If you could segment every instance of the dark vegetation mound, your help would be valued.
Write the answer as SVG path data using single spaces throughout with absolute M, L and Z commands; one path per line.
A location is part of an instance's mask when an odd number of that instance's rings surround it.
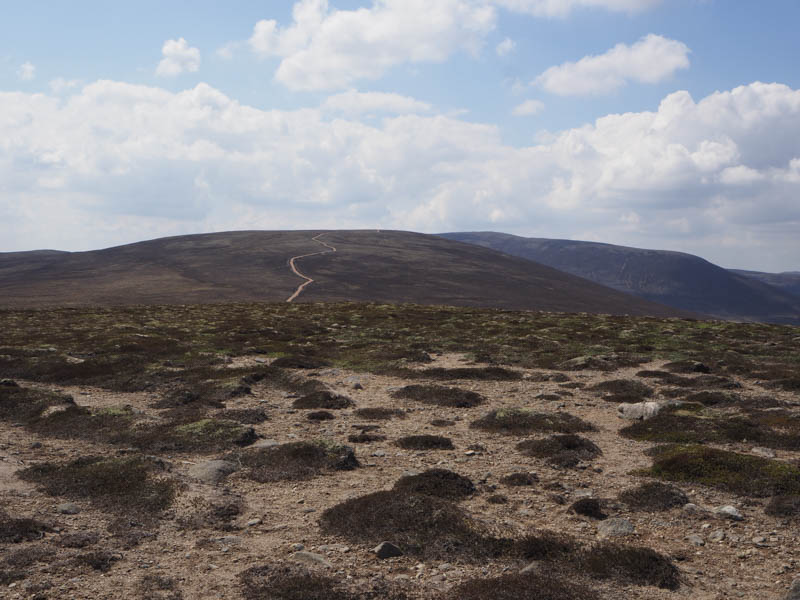
M 592 498 L 581 498 L 575 502 L 570 506 L 570 510 L 576 514 L 599 520 L 604 520 L 609 516 L 603 512 L 600 500 Z
M 494 555 L 498 552 L 494 544 L 478 532 L 475 525 L 462 509 L 450 501 L 425 494 L 416 494 L 400 488 L 374 493 L 348 500 L 324 511 L 320 519 L 320 523 L 323 533 L 337 535 L 358 543 L 377 544 L 385 540 L 391 540 L 407 554 L 434 559 L 453 558 L 458 555 L 467 558 L 478 558 Z
M 359 465 L 352 448 L 324 441 L 316 442 L 295 442 L 271 447 L 246 449 L 238 452 L 229 458 L 234 462 L 238 462 L 244 467 L 246 476 L 260 483 L 288 480 L 303 480 L 312 478 L 325 472 L 356 469 Z
M 302 409 L 321 409 L 332 410 L 349 408 L 354 404 L 352 400 L 346 396 L 334 392 L 326 391 L 316 391 L 299 398 L 293 402 L 293 408 Z
M 58 543 L 61 547 L 70 548 L 83 548 L 94 545 L 100 540 L 100 535 L 96 532 L 75 532 L 77 533 L 64 534 L 59 538 Z
M 465 499 L 475 493 L 476 489 L 472 481 L 466 477 L 445 469 L 431 469 L 419 474 L 404 476 L 396 482 L 393 489 L 407 493 L 420 494 L 453 500 Z
M 16 384 L 12 386 L 0 386 L 0 420 L 12 422 L 29 423 L 38 418 L 47 409 L 51 407 L 60 407 L 65 408 L 76 405 L 72 397 L 47 391 L 21 387 Z
M 334 414 L 328 411 L 312 411 L 314 412 L 309 412 L 306 416 L 307 419 L 313 421 L 320 421 L 331 420 L 335 419 Z
M 331 366 L 329 362 L 319 358 L 308 356 L 295 355 L 293 356 L 286 356 L 275 359 L 270 366 L 279 368 L 298 369 L 304 369 L 308 370 L 321 368 Z
M 85 457 L 66 463 L 43 463 L 27 468 L 18 474 L 21 479 L 35 483 L 47 493 L 54 496 L 62 496 L 77 500 L 87 499 L 101 508 L 113 511 L 125 511 L 137 514 L 157 513 L 171 506 L 177 490 L 174 482 L 153 473 L 163 468 L 155 462 L 141 457 L 119 458 Z
M 765 513 L 772 516 L 788 518 L 796 518 L 800 517 L 800 494 L 792 494 L 790 495 L 781 495 L 773 497 L 765 508 Z
M 773 448 L 792 450 L 800 449 L 800 416 L 787 411 L 765 411 L 751 410 L 743 414 L 728 415 L 712 411 L 702 411 L 702 405 L 687 404 L 663 410 L 653 418 L 636 422 L 619 431 L 622 436 L 642 441 L 673 443 L 728 443 L 745 442 Z
M 387 440 L 385 435 L 375 434 L 364 432 L 361 433 L 348 436 L 348 441 L 352 443 L 369 443 Z
M 429 404 L 447 407 L 462 408 L 470 408 L 484 403 L 487 399 L 478 393 L 462 389 L 435 385 L 408 385 L 392 393 L 392 397 L 400 399 L 409 399 Z
M 451 439 L 446 437 L 426 434 L 401 437 L 395 443 L 402 448 L 413 450 L 452 450 L 454 447 Z
M 39 539 L 43 537 L 45 533 L 51 529 L 45 524 L 30 518 L 15 518 L 4 511 L 0 509 L 0 543 L 17 543 Z
M 455 425 L 455 421 L 444 419 L 434 419 L 429 423 L 435 427 L 450 427 Z
M 692 393 L 684 397 L 685 402 L 703 404 L 704 406 L 731 405 L 740 403 L 741 398 L 732 393 L 719 391 L 711 391 L 706 390 L 698 392 Z
M 594 426 L 573 415 L 566 413 L 541 413 L 522 408 L 509 408 L 492 411 L 481 418 L 471 423 L 470 427 L 488 431 L 514 435 L 522 435 L 530 433 L 541 432 L 576 433 L 597 430 Z
M 555 575 L 538 572 L 527 572 L 525 573 L 513 574 L 492 578 L 470 580 L 456 586 L 443 596 L 443 600 L 484 600 L 488 599 L 499 600 L 599 600 L 600 596 L 593 590 L 589 586 L 564 579 Z
M 509 500 L 508 497 L 502 494 L 494 494 L 487 497 L 486 501 L 491 504 L 508 504 Z
M 314 572 L 300 565 L 275 564 L 271 565 L 252 567 L 240 573 L 238 577 L 244 599 L 251 600 L 406 600 L 406 595 L 400 590 L 380 580 L 373 580 L 367 585 L 362 585 L 363 591 L 353 592 L 348 590 L 345 582 L 330 576 Z
M 624 491 L 619 494 L 618 498 L 632 510 L 650 512 L 665 511 L 677 507 L 681 507 L 689 502 L 687 495 L 680 489 L 674 486 L 660 482 L 648 482 Z
M 370 420 L 388 420 L 393 418 L 406 419 L 406 414 L 403 410 L 381 407 L 374 407 L 372 408 L 364 408 L 356 409 L 353 413 L 354 416 L 361 419 Z
M 526 472 L 516 472 L 503 477 L 500 481 L 503 484 L 510 487 L 525 486 L 532 486 L 539 482 L 539 478 L 535 474 Z
M 140 598 L 148 600 L 183 600 L 184 597 L 175 578 L 156 574 L 147 574 L 142 577 L 137 586 L 137 590 Z
M 711 373 L 711 368 L 704 363 L 692 360 L 681 360 L 668 363 L 662 366 L 667 372 L 685 374 L 698 373 L 707 374 Z
M 587 389 L 602 394 L 604 399 L 610 402 L 627 403 L 636 403 L 652 396 L 653 389 L 640 381 L 623 379 L 615 379 L 599 383 Z
M 740 495 L 759 498 L 779 495 L 800 494 L 800 470 L 795 466 L 783 462 L 695 445 L 677 445 L 658 448 L 653 451 L 654 458 L 652 467 L 641 473 L 669 481 L 698 483 Z
M 489 367 L 478 367 L 444 368 L 440 367 L 430 368 L 419 371 L 411 372 L 416 373 L 416 377 L 437 380 L 468 380 L 491 381 L 517 381 L 522 379 L 522 374 L 516 371 L 501 367 L 491 366 Z
M 677 589 L 680 584 L 679 571 L 669 558 L 649 548 L 623 545 L 605 542 L 593 546 L 581 552 L 577 558 L 580 570 L 597 579 L 612 579 L 619 583 L 626 583 L 636 585 L 648 585 L 671 590 Z
M 590 440 L 574 434 L 566 434 L 564 435 L 556 435 L 543 439 L 526 440 L 517 444 L 517 449 L 526 455 L 541 458 L 546 458 L 550 464 L 563 468 L 569 468 L 577 466 L 580 461 L 589 461 L 601 455 L 601 449 Z
M 269 416 L 265 410 L 257 408 L 247 408 L 245 409 L 234 409 L 226 410 L 220 413 L 219 417 L 223 419 L 237 422 L 243 424 L 249 424 L 251 425 L 263 423 L 269 420 Z
M 704 389 L 710 388 L 729 389 L 737 389 L 742 386 L 730 378 L 722 376 L 705 374 L 694 377 L 685 377 L 665 371 L 657 370 L 644 370 L 636 373 L 638 377 L 657 379 L 661 385 L 670 385 L 678 387 Z

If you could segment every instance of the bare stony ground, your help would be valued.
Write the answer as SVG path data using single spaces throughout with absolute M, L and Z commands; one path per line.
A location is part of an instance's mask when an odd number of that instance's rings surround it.
M 643 381 L 657 389 L 653 400 L 665 400 L 662 385 L 635 376 L 641 370 L 659 370 L 667 360 L 659 360 L 610 372 L 585 370 L 563 373 L 565 381 L 537 381 L 557 371 L 513 367 L 524 376 L 520 381 L 428 381 L 329 368 L 295 371 L 297 377 L 322 381 L 327 388 L 352 398 L 355 406 L 332 411 L 333 420 L 309 421 L 306 410 L 291 407 L 298 395 L 264 383 L 252 383 L 251 393 L 225 401 L 226 409 L 264 408 L 270 420 L 252 425 L 261 445 L 323 439 L 353 447 L 360 466 L 354 469 L 329 471 L 307 480 L 256 483 L 240 469 L 213 485 L 191 477 L 200 463 L 225 456 L 225 451 L 207 454 L 166 452 L 156 454 L 163 476 L 181 484 L 175 503 L 154 523 L 126 523 L 127 531 L 142 534 L 133 542 L 111 533 L 119 518 L 85 500 L 55 497 L 17 476 L 25 468 L 47 462 L 63 462 L 89 455 L 124 456 L 135 451 L 101 442 L 40 436 L 14 422 L 0 420 L 0 507 L 15 518 L 30 518 L 49 526 L 40 539 L 0 543 L 0 562 L 25 549 L 40 549 L 41 556 L 20 567 L 24 574 L 0 586 L 1 598 L 117 599 L 132 598 L 240 599 L 243 595 L 239 574 L 251 567 L 300 561 L 356 591 L 371 589 L 380 581 L 393 582 L 411 598 L 432 598 L 464 581 L 518 572 L 529 562 L 506 558 L 467 561 L 457 553 L 436 561 L 407 555 L 379 560 L 370 545 L 322 533 L 319 523 L 322 511 L 353 498 L 389 488 L 402 476 L 435 468 L 451 470 L 472 480 L 478 491 L 460 504 L 470 516 L 501 536 L 517 538 L 536 530 L 565 533 L 588 545 L 597 541 L 600 521 L 570 512 L 570 504 L 581 498 L 597 498 L 608 517 L 626 519 L 633 525 L 633 533 L 614 541 L 649 547 L 670 558 L 679 569 L 681 584 L 676 590 L 621 584 L 613 580 L 588 580 L 602 598 L 720 600 L 725 598 L 782 599 L 800 570 L 800 528 L 797 520 L 767 516 L 763 510 L 770 498 L 747 498 L 713 488 L 684 482 L 678 484 L 698 510 L 676 507 L 663 512 L 634 512 L 616 498 L 619 493 L 651 479 L 634 473 L 652 465 L 646 450 L 655 444 L 623 438 L 618 431 L 631 423 L 618 417 L 617 404 L 586 388 L 605 380 L 626 379 Z M 594 425 L 598 430 L 580 433 L 600 447 L 603 455 L 572 468 L 554 467 L 545 459 L 525 456 L 515 448 L 517 442 L 550 434 L 510 435 L 471 428 L 470 424 L 492 410 L 521 408 L 547 413 L 569 413 Z M 17 379 L 19 386 L 63 392 L 94 411 L 130 406 L 139 420 L 158 422 L 161 413 L 151 406 L 161 395 L 150 391 L 126 393 L 93 387 L 56 385 Z M 470 408 L 442 407 L 394 397 L 392 392 L 411 383 L 453 386 L 483 394 L 488 403 Z M 454 450 L 407 450 L 394 443 L 401 437 L 424 434 L 450 437 Z M 370 422 L 353 414 L 356 408 L 387 407 L 402 410 L 406 417 Z M 464 354 L 440 353 L 424 368 L 480 366 Z M 534 472 L 539 480 L 532 486 L 508 486 L 501 482 L 504 475 Z M 265 362 L 261 354 L 242 355 L 220 368 L 257 367 Z M 385 440 L 353 444 L 347 439 L 372 424 Z M 732 377 L 743 387 L 736 392 L 745 398 L 765 395 L 752 379 Z M 773 391 L 770 396 L 797 409 L 800 396 L 790 391 Z M 709 445 L 755 456 L 752 442 Z M 736 521 L 714 515 L 714 508 L 733 505 L 744 519 Z M 800 460 L 798 451 L 775 449 L 775 458 L 788 464 Z M 84 548 L 65 547 L 65 540 L 76 540 L 76 534 L 95 534 Z M 93 552 L 105 552 L 105 566 L 75 559 Z M 212 518 L 208 506 L 236 506 L 219 519 Z M 549 570 L 543 562 L 533 568 Z

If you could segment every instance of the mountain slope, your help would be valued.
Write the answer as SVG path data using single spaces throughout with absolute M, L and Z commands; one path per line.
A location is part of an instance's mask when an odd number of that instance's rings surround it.
M 728 319 L 762 321 L 800 325 L 800 301 L 790 294 L 766 283 L 728 271 L 696 256 L 679 252 L 639 249 L 600 243 L 536 238 L 526 238 L 494 232 L 442 233 L 445 238 L 474 244 L 532 260 L 639 297 L 678 308 Z
M 255 231 L 195 235 L 166 238 L 96 251 L 76 253 L 0 253 L 0 305 L 20 307 L 254 301 L 284 302 L 304 280 L 290 272 L 288 261 L 294 256 L 318 252 L 325 249 L 311 239 L 318 231 L 263 232 Z M 315 280 L 296 301 L 375 301 L 640 315 L 675 316 L 688 314 L 640 299 L 536 263 L 484 248 L 432 236 L 405 232 L 330 231 L 321 239 L 338 251 L 297 260 L 299 270 Z
M 741 270 L 730 269 L 731 272 L 738 275 L 754 279 L 778 288 L 795 296 L 800 297 L 800 272 L 767 273 L 761 272 Z

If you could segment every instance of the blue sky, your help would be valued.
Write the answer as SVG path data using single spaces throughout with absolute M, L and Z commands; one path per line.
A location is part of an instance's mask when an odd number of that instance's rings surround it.
M 725 266 L 777 271 L 800 269 L 800 71 L 796 66 L 800 4 L 794 1 L 648 0 L 434 0 L 218 2 L 6 2 L 0 28 L 0 252 L 44 247 L 83 250 L 167 235 L 216 230 L 380 227 L 423 231 L 494 230 L 534 236 L 582 239 L 693 252 Z

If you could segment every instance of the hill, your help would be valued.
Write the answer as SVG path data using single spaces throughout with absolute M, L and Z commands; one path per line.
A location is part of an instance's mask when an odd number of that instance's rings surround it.
M 319 242 L 311 239 L 320 232 L 300 231 L 278 232 L 246 231 L 170 237 L 95 251 L 71 253 L 0 253 L 0 305 L 8 307 L 205 303 L 255 301 L 281 302 L 290 297 L 303 280 L 289 269 L 290 257 L 321 253 L 296 260 L 299 271 L 314 279 L 296 301 L 372 301 L 541 310 L 663 316 L 685 314 L 602 286 L 555 269 L 497 251 L 429 235 L 391 231 L 328 231 Z M 331 253 L 321 242 L 337 249 Z
M 490 232 L 441 234 L 444 238 L 475 244 L 532 260 L 615 289 L 633 294 L 641 298 L 685 310 L 711 315 L 725 319 L 771 322 L 800 325 L 800 301 L 786 291 L 754 278 L 729 271 L 696 256 L 679 252 L 642 249 L 592 242 L 519 237 L 507 234 Z
M 730 271 L 738 275 L 754 279 L 778 288 L 793 295 L 800 297 L 800 272 L 767 273 L 763 272 L 730 269 Z

